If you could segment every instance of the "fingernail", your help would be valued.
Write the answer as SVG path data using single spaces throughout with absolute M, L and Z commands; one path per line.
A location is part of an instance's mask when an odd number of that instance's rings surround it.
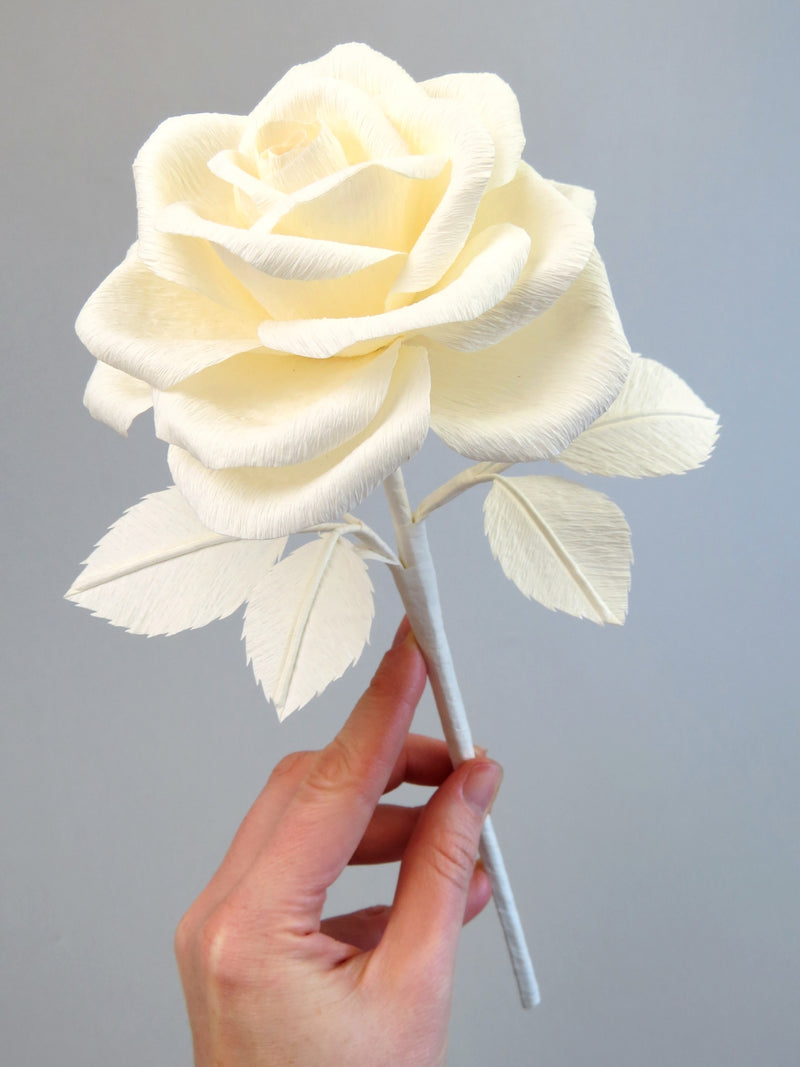
M 413 630 L 409 628 L 402 643 L 405 646 L 413 647 L 417 647 L 418 644 Z
M 487 754 L 488 749 L 482 746 L 475 745 L 474 748 L 475 753 L 478 758 L 485 758 Z
M 407 616 L 404 616 L 395 635 L 391 648 L 395 649 L 401 645 L 409 633 L 411 628 Z
M 502 780 L 503 772 L 499 764 L 493 761 L 487 760 L 476 763 L 470 770 L 462 787 L 462 792 L 465 800 L 477 814 L 484 814 L 489 810 L 494 800 Z

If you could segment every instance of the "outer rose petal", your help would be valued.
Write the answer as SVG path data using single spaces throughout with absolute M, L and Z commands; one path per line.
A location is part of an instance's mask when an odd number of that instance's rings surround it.
M 594 218 L 596 206 L 596 197 L 593 191 L 580 186 L 566 184 L 554 181 L 550 183 L 568 200 L 583 213 L 591 223 Z
M 301 463 L 331 451 L 361 432 L 375 418 L 386 399 L 401 342 L 375 356 L 320 361 L 270 353 L 262 349 L 236 356 L 203 372 L 165 392 L 154 392 L 156 435 L 189 452 L 207 468 L 258 466 L 269 468 Z
M 418 93 L 421 86 L 395 61 L 361 42 L 350 42 L 336 46 L 319 59 L 295 67 L 290 73 L 297 72 L 303 75 L 331 77 L 343 80 L 366 92 L 371 98 L 383 101 L 400 93 Z
M 511 181 L 517 170 L 525 144 L 518 100 L 510 86 L 497 75 L 489 73 L 461 73 L 442 76 L 421 83 L 422 88 L 433 98 L 455 98 L 469 105 L 478 115 L 492 136 L 495 148 L 495 162 L 488 190 Z
M 476 220 L 476 233 L 485 227 L 511 223 L 523 227 L 532 237 L 530 255 L 521 276 L 508 296 L 474 320 L 441 326 L 426 332 L 429 337 L 459 351 L 475 351 L 495 344 L 549 308 L 565 293 L 585 267 L 594 248 L 594 234 L 590 221 L 555 188 L 523 161 L 514 180 L 486 197 Z M 456 271 L 461 267 L 458 260 L 452 269 Z
M 153 405 L 151 386 L 102 362 L 97 362 L 86 386 L 83 399 L 84 404 L 94 418 L 107 424 L 123 436 L 127 436 L 128 429 L 135 418 Z
M 406 135 L 415 137 L 414 150 L 421 153 L 446 153 L 451 159 L 450 181 L 442 197 L 409 253 L 409 258 L 403 273 L 394 286 L 396 293 L 418 293 L 435 286 L 455 260 L 468 238 L 494 167 L 494 147 L 490 133 L 474 121 L 474 117 L 454 100 L 434 100 L 426 96 L 426 104 L 415 111 L 408 120 Z M 402 114 L 393 115 L 394 122 L 403 122 Z
M 333 451 L 303 464 L 276 468 L 232 468 L 210 471 L 182 449 L 170 446 L 168 461 L 176 483 L 204 525 L 218 532 L 244 538 L 270 538 L 305 529 L 316 523 L 338 519 L 421 447 L 428 429 L 430 380 L 426 350 L 403 345 L 386 399 L 377 417 L 363 432 Z
M 163 280 L 140 262 L 134 245 L 125 260 L 101 284 L 85 304 L 76 321 L 76 330 L 82 342 L 96 358 L 161 389 L 167 388 L 196 373 L 235 354 L 258 347 L 257 328 L 264 313 L 249 296 L 249 307 L 236 315 L 190 289 Z
M 245 127 L 245 117 L 211 114 L 176 116 L 163 122 L 142 146 L 134 162 L 134 173 L 138 206 L 140 259 L 163 278 L 194 290 L 234 308 L 240 304 L 239 285 L 219 261 L 213 249 L 201 242 L 159 231 L 159 219 L 164 208 L 175 203 L 195 205 L 206 215 L 221 223 L 240 224 L 234 191 L 228 183 L 215 176 L 208 167 L 208 161 L 221 151 L 236 147 Z
M 431 326 L 474 319 L 494 306 L 507 295 L 518 278 L 528 257 L 530 237 L 524 230 L 512 225 L 503 225 L 485 231 L 476 238 L 473 258 L 448 286 L 412 304 L 376 315 L 358 318 L 314 319 L 284 322 L 264 321 L 259 328 L 259 337 L 265 347 L 278 351 L 294 353 L 312 358 L 326 358 L 340 353 L 357 354 L 373 350 L 381 342 L 398 336 L 427 331 Z
M 476 460 L 514 462 L 545 458 L 558 454 L 612 403 L 626 379 L 632 356 L 621 325 L 601 259 L 595 251 L 582 275 L 550 310 L 497 345 L 477 354 L 456 354 L 444 348 L 430 346 L 432 386 L 431 427 L 453 450 Z

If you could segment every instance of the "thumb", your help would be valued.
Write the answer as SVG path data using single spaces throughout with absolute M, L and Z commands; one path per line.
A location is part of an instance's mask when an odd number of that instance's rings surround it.
M 404 855 L 391 915 L 378 952 L 393 975 L 412 973 L 440 982 L 446 978 L 452 981 L 458 941 L 474 871 L 482 826 L 502 780 L 502 769 L 496 762 L 485 759 L 468 760 L 455 770 L 433 796 L 421 816 Z

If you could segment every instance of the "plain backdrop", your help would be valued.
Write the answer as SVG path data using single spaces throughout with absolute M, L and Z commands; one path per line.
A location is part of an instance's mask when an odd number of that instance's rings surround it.
M 312 705 L 280 726 L 245 666 L 240 617 L 174 638 L 132 638 L 61 599 L 93 544 L 126 507 L 170 482 L 164 451 L 146 415 L 126 441 L 87 416 L 80 398 L 93 362 L 74 336 L 73 321 L 87 295 L 121 259 L 136 230 L 131 159 L 166 115 L 205 111 L 247 113 L 291 64 L 315 58 L 342 40 L 363 40 L 395 58 L 418 79 L 454 71 L 495 70 L 516 89 L 528 139 L 525 158 L 543 174 L 597 190 L 596 235 L 632 347 L 676 369 L 722 417 L 721 443 L 708 467 L 681 478 L 594 481 L 623 507 L 633 530 L 635 562 L 629 619 L 624 628 L 601 628 L 547 611 L 521 597 L 493 561 L 482 533 L 480 489 L 437 513 L 429 522 L 453 651 L 477 737 L 507 769 L 495 818 L 535 958 L 544 1002 L 530 1014 L 520 1011 L 496 918 L 489 909 L 463 935 L 452 1023 L 450 1063 L 580 1067 L 794 1067 L 800 1060 L 800 899 L 797 573 L 798 219 L 798 6 L 788 0 L 601 1 L 437 0 L 311 2 L 42 0 L 4 10 L 2 47 L 3 322 L 2 403 L 2 741 L 0 749 L 0 1024 L 3 1062 L 14 1067 L 189 1064 L 190 1042 L 172 951 L 173 926 L 214 870 L 242 816 L 281 754 L 329 740 L 367 681 L 401 614 L 391 580 L 375 568 L 378 608 L 370 645 L 358 665 Z M 390 899 L 395 870 L 349 872 L 331 895 L 332 911 Z M 416 500 L 465 464 L 432 439 L 407 474 Z M 377 493 L 360 512 L 387 533 L 384 505 Z M 439 732 L 428 695 L 417 728 Z

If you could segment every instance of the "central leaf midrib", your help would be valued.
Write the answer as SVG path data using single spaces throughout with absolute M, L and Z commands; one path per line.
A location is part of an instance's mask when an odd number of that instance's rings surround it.
M 557 535 L 538 512 L 530 500 L 508 479 L 498 476 L 494 480 L 504 487 L 512 498 L 539 530 L 555 556 L 569 574 L 583 594 L 585 598 L 603 621 L 616 621 L 616 617 L 597 592 Z
M 239 538 L 226 535 L 218 535 L 213 537 L 184 542 L 177 546 L 157 553 L 152 553 L 122 567 L 109 571 L 101 572 L 100 576 L 84 583 L 76 582 L 67 595 L 78 595 L 149 568 L 164 564 L 205 549 L 240 540 Z
M 299 610 L 294 621 L 276 683 L 274 701 L 279 712 L 285 705 L 311 615 L 322 585 L 328 567 L 334 551 L 344 531 L 337 530 L 320 538 L 323 544 L 318 565 L 313 571 L 299 604 Z
M 687 419 L 701 421 L 715 421 L 715 416 L 697 413 L 674 411 L 668 411 L 650 412 L 642 411 L 619 416 L 615 416 L 607 418 L 602 417 L 584 431 L 584 436 L 605 429 L 611 429 L 623 423 L 638 421 L 651 421 L 661 419 Z

